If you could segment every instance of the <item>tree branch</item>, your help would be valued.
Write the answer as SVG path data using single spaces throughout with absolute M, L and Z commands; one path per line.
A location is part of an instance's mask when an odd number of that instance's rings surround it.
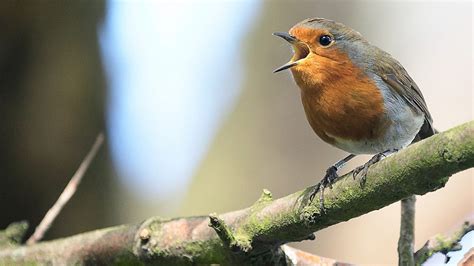
M 416 196 L 414 195 L 406 198 L 401 201 L 401 215 L 400 234 L 398 244 L 398 248 L 399 260 L 398 265 L 401 266 L 411 265 L 409 266 L 415 265 L 414 252 L 415 211 Z
M 452 251 L 457 251 L 463 249 L 459 242 L 468 233 L 474 230 L 474 224 L 468 221 L 463 223 L 460 229 L 451 236 L 445 237 L 438 235 L 427 241 L 422 248 L 417 251 L 414 255 L 416 265 L 420 265 L 426 261 L 437 252 L 440 252 L 446 256 L 446 262 L 450 259 L 446 254 Z
M 331 190 L 327 189 L 325 193 L 325 202 L 326 212 L 321 212 L 318 198 L 310 203 L 308 197 L 313 188 L 306 189 L 276 200 L 266 197 L 257 201 L 250 208 L 219 215 L 229 231 L 236 241 L 249 244 L 250 248 L 239 262 L 255 263 L 270 262 L 277 264 L 287 264 L 281 244 L 306 239 L 314 232 L 383 207 L 414 194 L 421 195 L 443 187 L 450 175 L 474 166 L 474 122 L 470 122 L 416 143 L 372 166 L 369 170 L 365 184 L 361 186 L 359 180 L 353 180 L 351 173 L 346 175 L 336 182 Z M 38 244 L 0 250 L 0 264 L 37 262 L 44 263 L 71 264 L 134 262 L 173 264 L 204 263 L 234 263 L 230 249 L 226 246 L 213 229 L 208 226 L 209 217 L 202 216 L 165 220 L 154 217 L 136 225 L 126 225 L 94 231 L 58 240 L 43 242 Z

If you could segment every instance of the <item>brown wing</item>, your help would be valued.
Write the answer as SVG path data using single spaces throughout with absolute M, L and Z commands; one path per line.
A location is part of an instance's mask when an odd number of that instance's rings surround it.
M 432 125 L 432 118 L 422 94 L 419 88 L 399 62 L 394 59 L 387 53 L 383 52 L 379 58 L 380 60 L 377 65 L 379 66 L 376 72 L 388 86 L 392 90 L 403 98 L 415 112 L 423 113 L 425 117 L 425 121 L 419 133 L 421 138 L 429 137 L 435 133 L 435 131 Z

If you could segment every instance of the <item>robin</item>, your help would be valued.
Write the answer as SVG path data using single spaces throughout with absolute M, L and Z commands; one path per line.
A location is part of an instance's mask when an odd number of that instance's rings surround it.
M 289 68 L 300 90 L 303 106 L 309 123 L 316 134 L 324 141 L 350 154 L 327 169 L 325 176 L 309 197 L 312 201 L 317 192 L 321 190 L 321 204 L 323 204 L 323 189 L 338 178 L 338 170 L 351 159 L 360 154 L 376 154 L 366 163 L 353 170 L 354 178 L 360 174 L 362 185 L 365 180 L 369 167 L 384 157 L 405 147 L 414 141 L 425 138 L 435 134 L 431 117 L 421 91 L 400 63 L 389 54 L 366 41 L 360 33 L 340 23 L 321 18 L 311 18 L 303 21 L 292 27 L 288 33 L 277 32 L 273 34 L 291 43 L 294 53 L 289 62 L 273 72 L 278 72 Z

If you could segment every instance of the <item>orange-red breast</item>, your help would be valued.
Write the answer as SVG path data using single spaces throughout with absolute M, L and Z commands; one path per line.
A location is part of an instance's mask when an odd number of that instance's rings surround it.
M 364 39 L 361 34 L 340 23 L 321 18 L 303 20 L 290 29 L 289 33 L 274 33 L 274 35 L 281 37 L 292 45 L 294 54 L 290 61 L 275 71 L 290 69 L 301 93 L 301 98 L 308 121 L 315 132 L 322 140 L 351 154 L 327 169 L 326 175 L 312 195 L 332 182 L 337 176 L 337 171 L 349 160 L 358 154 L 376 154 L 370 161 L 354 170 L 354 177 L 360 172 L 364 181 L 369 166 L 381 159 L 383 155 L 402 149 L 415 140 L 432 136 L 435 131 L 432 126 L 432 119 L 420 90 L 401 64 L 390 55 Z

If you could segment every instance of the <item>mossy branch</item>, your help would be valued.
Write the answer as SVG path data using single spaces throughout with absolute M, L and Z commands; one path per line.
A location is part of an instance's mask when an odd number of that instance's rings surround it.
M 21 222 L 16 222 L 12 223 L 4 230 L 0 230 L 0 249 L 8 247 L 12 247 L 16 246 L 21 245 L 21 242 L 29 227 L 28 222 L 24 221 L 19 221 Z
M 137 225 L 126 225 L 94 231 L 62 239 L 44 242 L 29 246 L 13 247 L 0 250 L 0 264 L 36 263 L 75 264 L 106 264 L 124 262 L 128 263 L 199 264 L 219 263 L 224 264 L 232 264 L 229 246 L 221 238 L 246 244 L 245 262 L 257 264 L 288 264 L 287 259 L 281 245 L 285 243 L 307 239 L 316 231 L 378 209 L 405 198 L 413 194 L 421 195 L 443 187 L 450 175 L 474 166 L 474 121 L 467 123 L 414 144 L 374 165 L 369 170 L 366 181 L 363 186 L 349 174 L 342 177 L 329 189 L 325 193 L 325 202 L 326 212 L 321 212 L 319 200 L 309 201 L 308 196 L 314 188 L 311 187 L 279 199 L 273 200 L 268 191 L 250 208 L 219 215 L 219 224 L 224 225 L 225 233 L 220 236 L 209 225 L 209 216 L 169 219 L 151 218 Z

